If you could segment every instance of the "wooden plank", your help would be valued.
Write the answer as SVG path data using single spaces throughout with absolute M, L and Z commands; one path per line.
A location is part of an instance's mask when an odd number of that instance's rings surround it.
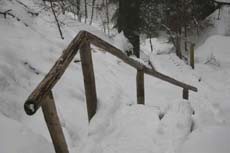
M 194 43 L 190 45 L 190 65 L 192 68 L 193 70 L 195 68 L 194 61 L 194 50 L 195 44 Z
M 139 104 L 143 104 L 144 106 L 145 102 L 145 96 L 144 81 L 144 74 L 143 70 L 137 70 L 136 80 L 137 96 L 137 103 Z
M 107 42 L 90 33 L 87 33 L 87 37 L 93 45 L 97 46 L 97 47 L 101 48 L 115 56 L 122 60 L 127 64 L 137 69 L 138 70 L 143 70 L 144 72 L 145 73 L 152 76 L 157 77 L 157 78 L 172 84 L 178 86 L 182 88 L 187 88 L 185 89 L 191 90 L 195 92 L 199 91 L 197 89 L 197 88 L 179 81 L 163 74 L 155 70 L 153 70 L 149 68 L 137 61 L 125 55 L 122 51 L 117 48 L 113 46 Z
M 53 95 L 51 91 L 49 91 L 47 96 L 44 98 L 44 102 L 42 105 L 42 109 L 43 113 L 46 123 L 47 126 L 53 143 L 54 147 L 56 153 L 67 153 L 69 152 L 68 149 L 65 139 L 60 122 L 57 112 L 54 100 Z
M 188 100 L 189 98 L 189 90 L 185 89 L 183 89 L 183 99 L 184 99 Z
M 63 52 L 63 53 L 59 59 L 57 61 L 52 68 L 44 78 L 34 90 L 31 94 L 26 101 L 24 105 L 25 112 L 29 115 L 33 115 L 42 104 L 44 100 L 44 98 L 47 94 L 54 86 L 61 77 L 71 62 L 81 46 L 85 39 L 85 36 L 86 32 L 82 31 L 72 40 L 72 41 L 69 45 Z
M 90 45 L 91 44 L 87 41 L 85 41 L 85 42 L 80 49 L 80 54 L 82 66 L 82 70 L 84 79 L 84 83 L 87 106 L 88 116 L 88 120 L 90 121 L 95 114 L 96 113 L 97 105 L 97 100 L 96 89 L 94 73 L 93 65 L 92 56 Z

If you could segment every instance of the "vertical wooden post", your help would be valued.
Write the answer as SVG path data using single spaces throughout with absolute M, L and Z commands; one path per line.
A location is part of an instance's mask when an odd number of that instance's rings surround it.
M 179 58 L 182 59 L 181 46 L 181 40 L 180 36 L 177 35 L 176 38 L 176 53 Z
M 183 99 L 184 99 L 188 100 L 189 98 L 189 90 L 184 88 L 183 89 Z
M 67 153 L 69 152 L 68 149 L 63 132 L 61 126 L 59 118 L 57 112 L 56 108 L 55 103 L 52 92 L 50 90 L 48 94 L 46 97 L 42 106 L 42 109 L 45 120 L 51 137 L 54 147 L 56 153 Z
M 137 103 L 140 104 L 145 104 L 145 100 L 144 89 L 144 74 L 143 70 L 137 70 L 136 80 L 137 96 Z
M 92 56 L 91 51 L 90 44 L 87 40 L 82 46 L 80 49 L 80 55 L 81 59 L 82 69 L 84 80 L 84 81 L 85 92 L 87 105 L 88 117 L 89 122 L 94 115 L 95 115 L 97 107 L 97 100 L 96 89 L 94 73 L 93 66 Z
M 190 64 L 193 69 L 195 68 L 194 63 L 194 49 L 195 45 L 193 42 L 190 47 Z

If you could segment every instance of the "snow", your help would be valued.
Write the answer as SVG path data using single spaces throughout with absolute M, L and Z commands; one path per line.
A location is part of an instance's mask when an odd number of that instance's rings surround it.
M 52 147 L 50 142 L 40 135 L 34 133 L 23 126 L 19 123 L 13 120 L 11 120 L 0 114 L 0 121 L 1 125 L 0 136 L 1 134 L 0 144 L 1 152 L 4 153 L 29 153 L 33 152 L 34 153 L 47 152 L 54 153 L 54 151 Z
M 113 45 L 123 51 L 125 51 L 132 50 L 133 46 L 132 45 L 124 35 L 124 33 L 122 32 L 118 34 L 114 37 L 114 44 Z
M 81 63 L 71 63 L 64 75 L 53 90 L 56 104 L 62 127 L 71 153 L 76 152 L 88 153 L 92 152 L 99 153 L 105 152 L 110 153 L 120 152 L 133 153 L 178 153 L 209 153 L 216 152 L 225 153 L 229 152 L 230 114 L 229 94 L 230 88 L 230 74 L 229 49 L 230 39 L 227 35 L 221 36 L 213 32 L 204 33 L 205 37 L 213 35 L 195 50 L 196 55 L 195 70 L 192 69 L 171 52 L 172 45 L 161 39 L 152 39 L 154 50 L 152 54 L 148 39 L 141 47 L 143 60 L 139 62 L 145 63 L 146 58 L 152 62 L 157 70 L 172 77 L 198 87 L 198 93 L 190 92 L 190 101 L 182 100 L 182 89 L 147 75 L 145 75 L 145 106 L 136 104 L 136 70 L 109 54 L 102 51 L 92 45 L 94 68 L 98 100 L 98 111 L 89 124 L 87 117 Z M 100 31 L 100 27 L 92 27 L 73 20 L 70 15 L 59 17 L 67 23 L 62 28 L 65 39 L 61 40 L 53 17 L 51 13 L 41 9 L 42 1 L 22 0 L 33 12 L 39 12 L 39 16 L 33 17 L 27 13 L 27 9 L 18 4 L 16 0 L 0 0 L 0 10 L 6 10 L 10 9 L 20 18 L 22 22 L 8 16 L 6 20 L 0 15 L 0 45 L 0 153 L 36 153 L 40 152 L 53 153 L 53 147 L 41 110 L 31 117 L 27 116 L 22 108 L 27 97 L 46 74 L 61 54 L 63 50 L 82 28 L 93 33 L 121 49 L 127 48 L 123 35 L 117 35 L 113 40 Z M 74 59 L 80 59 L 79 54 Z M 29 24 L 27 28 L 23 23 Z
M 218 35 L 214 35 L 214 36 L 209 37 L 206 41 L 203 46 L 199 47 L 196 52 L 197 52 L 197 56 L 199 56 L 199 58 L 197 62 L 201 62 L 205 64 L 215 64 L 221 66 L 229 66 L 230 63 L 229 58 L 230 54 L 229 50 L 230 46 L 230 38 Z M 221 54 L 220 52 L 221 50 Z
M 219 2 L 230 3 L 230 0 L 216 0 L 214 1 Z
M 228 153 L 230 149 L 230 147 L 228 143 L 230 140 L 230 128 L 228 127 L 220 127 L 216 126 L 218 127 L 213 127 L 202 129 L 197 130 L 192 133 L 189 137 L 189 140 L 185 142 L 185 144 L 177 151 L 180 153 L 218 153 L 216 152 L 223 153 Z

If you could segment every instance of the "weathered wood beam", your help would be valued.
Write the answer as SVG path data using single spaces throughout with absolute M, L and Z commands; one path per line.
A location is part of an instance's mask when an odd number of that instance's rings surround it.
M 96 36 L 92 34 L 87 32 L 87 36 L 91 43 L 96 46 L 100 48 L 101 48 L 107 52 L 111 53 L 113 55 L 122 60 L 127 64 L 132 66 L 133 67 L 137 69 L 143 69 L 143 65 L 138 62 L 134 60 L 129 57 L 119 49 L 115 47 L 109 43 Z
M 63 53 L 52 68 L 45 77 L 40 83 L 34 90 L 31 94 L 26 101 L 24 105 L 25 112 L 29 115 L 33 115 L 42 104 L 44 102 L 44 98 L 47 94 L 54 86 L 61 77 L 71 62 L 78 51 L 78 50 L 82 45 L 82 44 L 86 38 L 85 36 L 87 32 L 81 31 L 72 41 L 69 45 L 63 52 Z
M 161 73 L 156 71 L 153 71 L 152 69 L 145 67 L 144 70 L 145 73 L 155 77 L 159 79 L 167 82 L 180 87 L 183 88 L 188 89 L 186 90 L 190 90 L 196 92 L 199 90 L 195 87 L 187 84 L 186 84 L 175 79 Z
M 161 73 L 149 68 L 143 64 L 142 64 L 135 60 L 131 58 L 130 58 L 126 55 L 119 49 L 113 46 L 107 42 L 90 33 L 87 32 L 87 36 L 91 43 L 96 46 L 103 49 L 108 52 L 122 60 L 129 65 L 137 69 L 138 70 L 142 70 L 147 74 L 158 78 L 162 80 L 170 83 L 180 87 L 183 88 L 197 92 L 198 91 L 197 88 L 179 81 Z
M 184 99 L 188 100 L 189 98 L 189 90 L 185 89 L 183 89 L 183 99 Z
M 142 70 L 147 74 L 151 75 L 158 78 L 162 80 L 183 88 L 197 92 L 197 88 L 184 83 L 174 79 L 161 73 L 151 69 L 135 60 L 127 56 L 120 50 L 98 37 L 90 33 L 85 31 L 81 31 L 72 41 L 68 47 L 64 50 L 62 55 L 57 61 L 50 71 L 40 83 L 34 90 L 25 102 L 24 107 L 25 110 L 28 115 L 33 115 L 42 104 L 44 98 L 47 94 L 54 86 L 61 77 L 72 60 L 77 53 L 78 50 L 86 40 L 88 40 L 93 44 L 96 46 L 101 48 L 122 60 L 127 64 L 137 69 L 138 70 Z
M 97 107 L 97 100 L 96 89 L 94 73 L 93 65 L 92 56 L 90 45 L 91 44 L 87 41 L 85 41 L 85 42 L 80 49 L 80 53 L 82 68 L 83 75 L 84 79 L 84 83 L 86 99 L 88 115 L 88 120 L 90 121 L 93 116 L 95 115 Z
M 69 153 L 66 141 L 65 140 L 64 133 L 63 133 L 61 125 L 57 112 L 53 95 L 51 91 L 50 90 L 44 99 L 44 103 L 42 105 L 42 109 L 46 123 L 47 126 L 53 143 L 54 147 L 56 153 Z
M 143 70 L 137 70 L 136 81 L 136 85 L 137 91 L 136 89 L 137 93 L 137 103 L 139 104 L 143 104 L 144 106 L 145 102 L 145 96 L 144 81 L 144 74 Z

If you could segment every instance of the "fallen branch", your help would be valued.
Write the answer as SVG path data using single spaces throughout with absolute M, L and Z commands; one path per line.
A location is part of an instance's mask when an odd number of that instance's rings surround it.
M 59 22 L 54 9 L 53 6 L 52 0 L 49 0 L 51 7 L 52 12 L 55 18 L 55 20 L 57 24 L 58 28 L 61 38 L 62 39 L 64 39 L 61 29 Z
M 13 17 L 11 18 L 16 18 L 17 21 L 21 21 L 27 28 L 28 26 L 28 24 L 22 21 L 21 20 L 21 19 L 16 16 L 15 15 L 11 13 L 12 9 L 8 9 L 10 10 L 7 10 L 3 12 L 0 11 L 0 14 L 4 15 L 5 20 L 7 16 L 7 15 Z
M 5 20 L 8 13 L 9 14 L 10 11 L 12 11 L 12 9 L 8 9 L 10 10 L 7 10 L 3 12 L 0 11 L 0 14 L 4 15 Z M 14 15 L 13 17 L 15 17 Z

